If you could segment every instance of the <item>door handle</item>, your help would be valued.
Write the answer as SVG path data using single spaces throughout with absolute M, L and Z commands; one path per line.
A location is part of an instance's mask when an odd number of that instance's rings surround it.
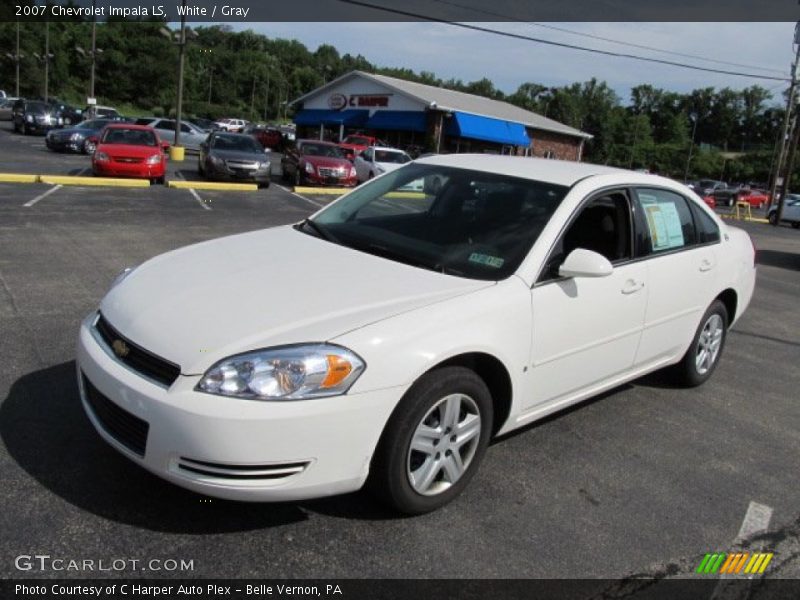
M 709 271 L 714 268 L 714 264 L 708 259 L 703 259 L 700 264 L 699 269 L 701 272 L 705 272 Z
M 632 280 L 628 280 L 625 285 L 622 289 L 621 292 L 626 295 L 634 293 L 639 291 L 644 288 L 645 285 L 644 282 Z

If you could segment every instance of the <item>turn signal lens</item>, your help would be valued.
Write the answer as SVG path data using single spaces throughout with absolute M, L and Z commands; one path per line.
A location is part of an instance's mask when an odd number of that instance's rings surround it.
M 341 356 L 333 355 L 327 355 L 327 361 L 328 371 L 326 377 L 319 386 L 323 388 L 331 388 L 336 386 L 348 377 L 352 371 L 353 367 L 349 361 Z

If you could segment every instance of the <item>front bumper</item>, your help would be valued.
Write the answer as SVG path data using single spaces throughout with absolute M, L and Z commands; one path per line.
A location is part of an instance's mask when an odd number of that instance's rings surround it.
M 93 173 L 98 176 L 121 177 L 144 178 L 149 179 L 163 177 L 166 171 L 165 162 L 153 165 L 148 165 L 145 163 L 122 163 L 111 161 L 105 161 L 101 162 L 93 161 Z
M 341 176 L 320 176 L 317 172 L 311 173 L 304 171 L 303 174 L 303 179 L 305 183 L 320 185 L 328 185 L 346 187 L 355 187 L 358 182 L 357 177 Z
M 218 166 L 206 161 L 205 168 L 206 175 L 211 179 L 237 182 L 255 182 L 260 184 L 269 183 L 271 179 L 270 175 L 271 171 L 271 165 L 262 169 L 240 169 L 234 170 L 224 166 Z
M 370 461 L 384 426 L 404 390 L 395 388 L 366 393 L 311 400 L 262 402 L 227 398 L 193 391 L 200 377 L 180 375 L 168 389 L 146 379 L 121 363 L 94 332 L 95 313 L 82 322 L 77 348 L 78 379 L 83 407 L 98 433 L 114 448 L 144 468 L 171 482 L 199 493 L 227 499 L 249 501 L 278 501 L 306 499 L 354 491 L 362 487 L 368 474 Z M 145 443 L 141 453 L 134 452 L 119 435 L 118 417 L 93 408 L 86 382 L 113 405 L 111 411 L 121 410 L 146 423 Z

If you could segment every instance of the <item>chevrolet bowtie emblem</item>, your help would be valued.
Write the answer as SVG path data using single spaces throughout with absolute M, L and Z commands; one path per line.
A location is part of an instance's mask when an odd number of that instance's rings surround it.
M 129 354 L 130 350 L 129 346 L 122 340 L 118 339 L 113 341 L 111 347 L 117 357 L 123 358 Z

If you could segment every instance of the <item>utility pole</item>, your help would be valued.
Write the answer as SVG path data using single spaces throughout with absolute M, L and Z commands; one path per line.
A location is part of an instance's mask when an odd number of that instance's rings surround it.
M 91 39 L 91 66 L 90 79 L 89 98 L 95 98 L 95 83 L 96 53 L 96 15 L 95 8 L 96 0 L 92 0 L 92 12 L 93 16 L 92 20 Z
M 49 43 L 49 21 L 50 20 L 46 21 L 45 36 L 45 74 L 44 97 L 44 101 L 48 103 L 49 95 L 49 64 L 50 60 Z
M 20 23 L 21 22 L 17 21 L 16 28 L 16 52 L 15 56 L 16 70 L 16 97 L 20 97 L 20 57 Z
M 186 11 L 187 0 L 182 0 L 183 9 L 181 17 L 180 37 L 178 42 L 179 48 L 179 60 L 178 81 L 177 96 L 176 119 L 174 142 L 174 146 L 179 146 L 179 140 L 181 127 L 182 105 L 184 71 L 186 39 L 185 15 Z
M 800 137 L 800 124 L 796 118 L 794 124 L 791 143 L 789 149 L 788 157 L 786 161 L 786 165 L 783 182 L 781 188 L 781 194 L 777 204 L 777 215 L 773 225 L 777 227 L 780 223 L 782 218 L 785 199 L 789 190 L 790 181 L 793 170 L 796 151 Z
M 699 115 L 693 112 L 689 116 L 693 123 L 692 135 L 691 137 L 689 150 L 685 169 L 684 178 L 684 183 L 687 183 L 690 167 L 690 163 L 692 156 L 696 133 L 697 124 L 699 119 Z
M 780 150 L 778 153 L 777 163 L 773 174 L 769 197 L 769 205 L 776 203 L 776 195 L 778 180 L 783 167 L 791 115 L 794 107 L 794 100 L 797 83 L 797 71 L 800 66 L 800 22 L 797 22 L 795 29 L 794 43 L 796 47 L 795 59 L 791 66 L 791 80 L 787 102 L 780 144 Z M 779 201 L 779 212 L 781 212 L 782 201 Z

